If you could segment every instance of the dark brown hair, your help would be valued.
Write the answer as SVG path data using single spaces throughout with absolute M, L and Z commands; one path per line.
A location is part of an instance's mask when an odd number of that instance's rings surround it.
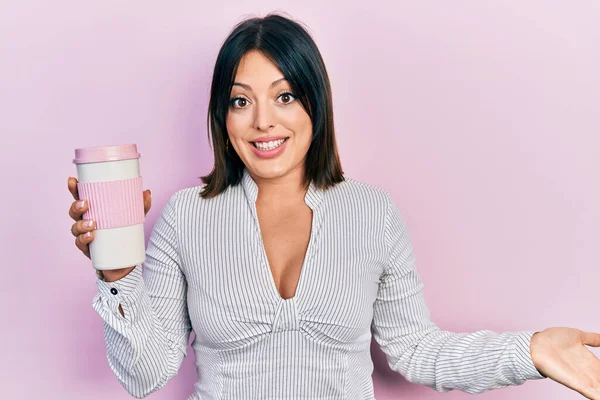
M 344 180 L 335 138 L 331 90 L 329 78 L 321 55 L 315 43 L 306 29 L 299 23 L 281 15 L 271 13 L 264 17 L 255 17 L 244 20 L 235 26 L 220 49 L 215 65 L 211 87 L 207 121 L 209 141 L 212 139 L 214 154 L 214 167 L 210 174 L 200 177 L 206 185 L 200 193 L 203 198 L 211 198 L 221 193 L 230 185 L 237 185 L 241 180 L 245 166 L 231 145 L 226 149 L 227 132 L 226 127 L 226 119 L 230 104 L 229 98 L 239 63 L 244 55 L 251 50 L 259 51 L 277 65 L 290 84 L 295 95 L 311 118 L 313 135 L 305 160 L 305 172 L 304 183 L 307 187 L 311 180 L 317 188 L 326 189 Z

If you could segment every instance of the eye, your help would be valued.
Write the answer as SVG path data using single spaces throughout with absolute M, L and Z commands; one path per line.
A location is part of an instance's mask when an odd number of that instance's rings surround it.
M 239 96 L 237 96 L 229 100 L 231 101 L 229 102 L 231 107 L 239 109 L 243 108 L 247 105 L 248 101 L 246 98 Z M 236 106 L 236 102 L 238 102 L 237 104 Z
M 277 97 L 285 100 L 283 103 L 284 104 L 289 104 L 293 102 L 296 98 L 294 94 L 290 92 L 287 91 L 282 93 Z

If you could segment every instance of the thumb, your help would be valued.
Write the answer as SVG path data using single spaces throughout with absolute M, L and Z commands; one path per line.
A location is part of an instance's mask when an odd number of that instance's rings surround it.
M 583 344 L 586 345 L 594 347 L 600 347 L 600 334 L 596 333 L 588 332 L 582 332 L 582 334 Z
M 152 194 L 150 189 L 144 191 L 143 195 L 144 201 L 144 211 L 145 215 L 148 213 L 151 207 Z

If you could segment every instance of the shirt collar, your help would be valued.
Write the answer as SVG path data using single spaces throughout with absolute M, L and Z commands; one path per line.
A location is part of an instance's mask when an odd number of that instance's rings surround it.
M 255 206 L 258 194 L 258 188 L 256 184 L 249 173 L 248 174 L 247 168 L 244 168 L 243 173 L 242 181 L 242 185 L 246 198 Z M 321 201 L 323 196 L 323 190 L 316 187 L 315 186 L 312 181 L 311 181 L 308 189 L 305 196 L 304 200 L 307 205 L 313 210 L 317 208 Z

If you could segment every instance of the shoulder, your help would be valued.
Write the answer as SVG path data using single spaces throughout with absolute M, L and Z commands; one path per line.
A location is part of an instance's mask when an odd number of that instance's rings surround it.
M 327 190 L 328 203 L 333 208 L 351 213 L 356 213 L 374 220 L 381 221 L 386 215 L 391 200 L 390 193 L 386 190 L 375 185 L 354 179 L 350 177 L 345 177 L 345 180 L 337 184 L 333 187 Z
M 193 200 L 197 198 L 200 199 L 204 199 L 200 195 L 201 190 L 203 189 L 204 185 L 196 185 L 194 186 L 186 187 L 178 190 L 172 194 L 171 199 L 173 201 L 179 202 L 184 201 L 188 201 Z
M 189 212 L 199 213 L 211 213 L 232 206 L 239 197 L 239 193 L 237 193 L 240 189 L 236 187 L 228 187 L 220 194 L 212 198 L 207 198 L 200 196 L 205 184 L 186 187 L 178 190 L 171 195 L 168 202 L 180 215 L 185 215 Z
M 408 228 L 403 213 L 390 192 L 380 187 L 350 178 L 346 178 L 346 180 L 338 185 L 337 196 L 331 196 L 335 198 L 331 203 L 337 208 L 346 210 L 345 218 L 354 219 L 359 218 L 369 224 L 373 224 L 382 227 L 383 240 L 388 244 L 398 241 L 403 243 L 409 239 Z
M 357 180 L 350 177 L 345 177 L 345 180 L 341 182 L 329 189 L 331 196 L 335 198 L 335 200 L 366 204 L 364 203 L 376 203 L 385 205 L 389 202 L 390 194 L 387 190 L 372 184 Z
M 174 212 L 179 213 L 188 209 L 192 207 L 195 207 L 205 201 L 200 195 L 203 185 L 196 185 L 177 190 L 170 195 L 165 205 L 165 209 L 169 209 Z

